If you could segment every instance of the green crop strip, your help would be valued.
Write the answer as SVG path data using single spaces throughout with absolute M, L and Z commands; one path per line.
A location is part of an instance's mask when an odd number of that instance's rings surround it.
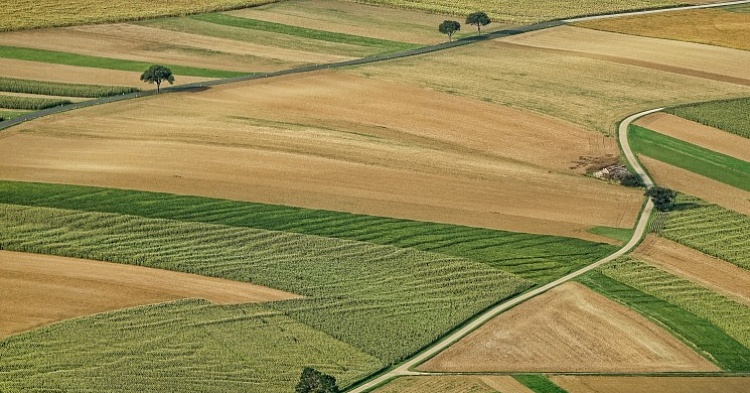
M 25 97 L 4 95 L 0 95 L 0 108 L 23 110 L 40 110 L 57 106 L 69 104 L 72 102 L 66 99 L 39 98 L 33 97 Z
M 576 239 L 509 232 L 444 224 L 438 224 L 326 211 L 197 197 L 88 187 L 0 181 L 0 202 L 13 204 L 121 214 L 232 226 L 292 232 L 410 248 L 474 260 L 542 284 L 567 274 L 616 251 L 615 246 Z
M 707 358 L 713 361 L 723 369 L 730 371 L 750 371 L 750 350 L 728 335 L 718 327 L 710 322 L 680 307 L 639 290 L 607 276 L 599 271 L 592 271 L 576 280 L 598 292 L 610 298 L 628 306 L 645 316 L 658 322 L 669 329 L 675 335 L 695 348 Z
M 629 138 L 634 151 L 659 160 L 746 191 L 750 191 L 750 162 L 745 161 L 706 149 L 632 124 L 629 133 Z
M 8 78 L 0 77 L 0 91 L 6 92 L 32 94 L 72 97 L 82 97 L 89 98 L 104 97 L 135 92 L 140 89 L 129 87 L 92 85 L 63 83 Z
M 376 48 L 386 52 L 395 52 L 415 48 L 419 45 L 354 35 L 313 29 L 246 18 L 232 16 L 218 13 L 190 16 L 191 19 L 233 27 L 270 32 L 331 42 Z
M 535 374 L 520 374 L 512 376 L 517 380 L 536 393 L 567 393 L 567 391 L 558 386 L 543 375 Z
M 595 234 L 607 237 L 618 241 L 622 244 L 626 243 L 631 239 L 633 235 L 634 229 L 630 228 L 620 228 L 604 227 L 598 226 L 600 227 L 593 227 L 588 230 L 589 233 Z
M 28 111 L 7 110 L 0 109 L 0 118 L 7 120 L 16 117 L 29 113 Z
M 0 57 L 5 58 L 65 65 L 106 69 L 139 72 L 143 72 L 152 65 L 152 63 L 99 57 L 62 52 L 27 48 L 4 46 L 0 46 Z M 210 78 L 224 78 L 240 76 L 249 74 L 237 72 L 189 67 L 188 66 L 166 65 L 171 69 L 176 78 L 180 76 L 190 76 Z
M 251 304 L 216 306 L 196 299 L 127 309 L 70 320 L 0 341 L 0 389 L 4 392 L 37 392 L 66 391 L 155 393 L 160 392 L 238 392 L 259 391 L 271 393 L 292 393 L 302 368 L 311 365 L 335 376 L 343 387 L 382 367 L 378 360 L 346 344 L 263 305 Z
M 739 98 L 741 99 L 724 100 L 693 104 L 667 109 L 665 112 L 693 121 L 729 132 L 746 138 L 750 138 L 750 124 L 747 120 L 750 116 L 750 98 Z M 741 7 L 750 13 L 750 5 L 734 6 Z

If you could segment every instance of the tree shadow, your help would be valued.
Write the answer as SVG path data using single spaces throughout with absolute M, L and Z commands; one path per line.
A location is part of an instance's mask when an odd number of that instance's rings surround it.
M 211 89 L 211 87 L 205 86 L 178 86 L 171 89 L 174 91 L 196 93 L 204 92 Z

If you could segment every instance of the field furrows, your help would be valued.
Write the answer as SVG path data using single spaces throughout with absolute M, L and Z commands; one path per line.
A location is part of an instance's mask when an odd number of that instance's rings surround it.
M 619 377 L 596 376 L 552 376 L 551 379 L 570 393 L 722 393 L 726 392 L 743 393 L 750 393 L 750 378 L 746 377 L 658 377 L 629 376 Z
M 441 393 L 445 392 L 462 393 L 497 393 L 498 391 L 492 388 L 478 377 L 466 376 L 431 376 L 429 377 L 400 377 L 379 388 L 375 389 L 372 393 Z

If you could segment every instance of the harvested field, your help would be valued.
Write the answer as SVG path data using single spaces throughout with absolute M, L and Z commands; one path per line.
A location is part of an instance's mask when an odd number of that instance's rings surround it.
M 551 380 L 571 393 L 724 393 L 728 392 L 737 393 L 750 393 L 750 377 L 643 377 L 639 376 L 627 377 L 585 376 L 561 376 L 550 376 Z
M 142 73 L 85 67 L 72 66 L 47 63 L 0 58 L 0 66 L 3 70 L 2 76 L 21 79 L 26 79 L 55 82 L 76 83 L 85 84 L 95 82 L 102 85 L 125 86 L 135 87 L 144 90 L 156 89 L 155 85 L 149 85 L 139 80 Z M 209 80 L 211 79 L 177 75 L 175 79 L 175 85 L 179 85 Z
M 159 64 L 172 64 L 203 68 L 245 72 L 258 72 L 278 70 L 305 63 L 330 62 L 350 59 L 348 57 L 279 48 L 228 39 L 211 37 L 131 24 L 110 24 L 0 33 L 0 45 L 5 45 L 65 52 L 92 56 L 149 62 Z
M 706 148 L 710 150 L 734 157 L 741 160 L 750 161 L 750 139 L 735 135 L 719 129 L 707 126 L 673 115 L 662 112 L 658 112 L 647 116 L 637 120 L 635 124 L 674 138 Z
M 746 305 L 750 306 L 750 272 L 729 263 L 702 253 L 698 251 L 663 238 L 653 235 L 648 235 L 635 251 L 633 255 L 672 274 L 694 282 Z
M 258 302 L 292 299 L 299 296 L 270 288 L 234 281 L 150 268 L 52 256 L 0 251 L 0 285 L 3 289 L 3 295 L 0 299 L 0 338 L 65 319 L 122 308 L 186 298 L 202 298 L 219 304 Z
M 384 386 L 374 390 L 373 393 L 497 393 L 498 391 L 490 387 L 480 377 L 466 376 L 421 376 L 419 377 L 400 377 L 390 382 Z
M 728 47 L 737 49 L 750 50 L 750 14 L 730 12 L 720 9 L 703 9 L 695 10 L 679 11 L 606 19 L 577 23 L 577 26 L 605 31 L 658 38 L 662 38 Z
M 502 393 L 533 393 L 535 392 L 511 376 L 483 376 L 478 378 L 487 385 Z
M 639 159 L 645 166 L 656 183 L 700 198 L 710 202 L 750 216 L 750 192 L 726 184 L 695 173 L 660 161 L 652 158 L 640 155 Z
M 334 73 L 317 73 L 215 88 L 203 93 L 181 93 L 92 108 L 32 121 L 4 133 L 0 139 L 0 166 L 5 179 L 107 186 L 210 196 L 519 231 L 600 239 L 584 230 L 590 226 L 632 227 L 643 198 L 638 190 L 621 188 L 578 175 L 568 167 L 582 155 L 606 155 L 617 151 L 612 140 L 570 124 L 524 112 L 407 86 Z
M 504 42 L 540 48 L 585 54 L 612 61 L 635 65 L 680 74 L 746 85 L 750 85 L 750 73 L 746 66 L 750 59 L 750 52 L 745 51 L 671 40 L 658 39 L 606 32 L 569 26 L 562 26 L 504 38 Z
M 716 366 L 700 356 L 664 330 L 625 306 L 619 305 L 577 283 L 565 283 L 500 315 L 418 368 L 424 371 L 464 372 L 551 372 L 646 372 L 669 371 L 704 371 L 717 370 Z
M 671 72 L 664 66 L 645 66 L 618 58 L 595 55 L 583 52 L 580 42 L 568 39 L 558 43 L 563 50 L 555 50 L 512 44 L 503 40 L 494 40 L 422 56 L 351 68 L 347 72 L 374 78 L 400 82 L 532 111 L 572 122 L 605 134 L 614 133 L 616 123 L 630 114 L 653 107 L 750 95 L 750 87 Z M 594 32 L 612 39 L 606 45 L 613 48 L 621 46 L 621 34 Z M 750 53 L 722 48 L 711 48 L 748 58 Z M 676 41 L 661 41 L 667 44 L 686 45 Z M 586 84 L 581 84 L 581 75 L 586 75 Z M 717 67 L 718 62 L 712 58 L 712 66 Z M 687 45 L 710 48 L 696 44 Z

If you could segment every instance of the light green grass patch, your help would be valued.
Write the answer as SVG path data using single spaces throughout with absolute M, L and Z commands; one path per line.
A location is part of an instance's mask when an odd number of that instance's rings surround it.
M 2 118 L 6 120 L 21 116 L 31 112 L 27 111 L 7 110 L 0 109 L 0 118 Z
M 512 376 L 517 380 L 536 393 L 567 393 L 567 391 L 558 386 L 544 376 L 539 374 L 518 374 Z
M 145 62 L 98 57 L 71 53 L 27 48 L 4 46 L 0 46 L 0 57 L 5 58 L 65 65 L 106 69 L 136 72 L 143 72 L 153 64 Z M 249 74 L 230 71 L 216 70 L 174 65 L 164 65 L 171 69 L 177 79 L 180 75 L 211 78 L 223 78 L 234 77 Z
M 690 171 L 746 191 L 750 191 L 750 162 L 745 161 L 658 133 L 639 126 L 631 125 L 628 135 L 632 148 L 636 152 L 658 160 Z
M 750 116 L 750 97 L 738 99 L 715 101 L 687 105 L 666 109 L 665 112 L 693 121 L 729 132 L 746 138 L 750 138 L 750 121 L 746 121 Z M 744 6 L 750 10 L 750 6 L 746 5 Z
M 110 86 L 77 84 L 40 81 L 19 79 L 0 77 L 0 91 L 5 92 L 46 95 L 68 97 L 80 97 L 89 98 L 104 97 L 135 92 L 140 90 L 132 87 Z
M 634 229 L 630 228 L 617 228 L 598 226 L 598 227 L 589 228 L 588 232 L 594 234 L 600 235 L 606 237 L 616 240 L 623 244 L 627 243 L 633 236 Z
M 200 300 L 184 300 L 105 313 L 66 321 L 0 341 L 0 387 L 5 392 L 48 392 L 52 391 L 157 393 L 163 392 L 248 392 L 288 393 L 293 391 L 303 367 L 312 366 L 336 377 L 341 386 L 345 386 L 381 367 L 381 362 L 349 345 L 313 329 L 263 305 L 251 304 L 224 306 L 216 306 Z

